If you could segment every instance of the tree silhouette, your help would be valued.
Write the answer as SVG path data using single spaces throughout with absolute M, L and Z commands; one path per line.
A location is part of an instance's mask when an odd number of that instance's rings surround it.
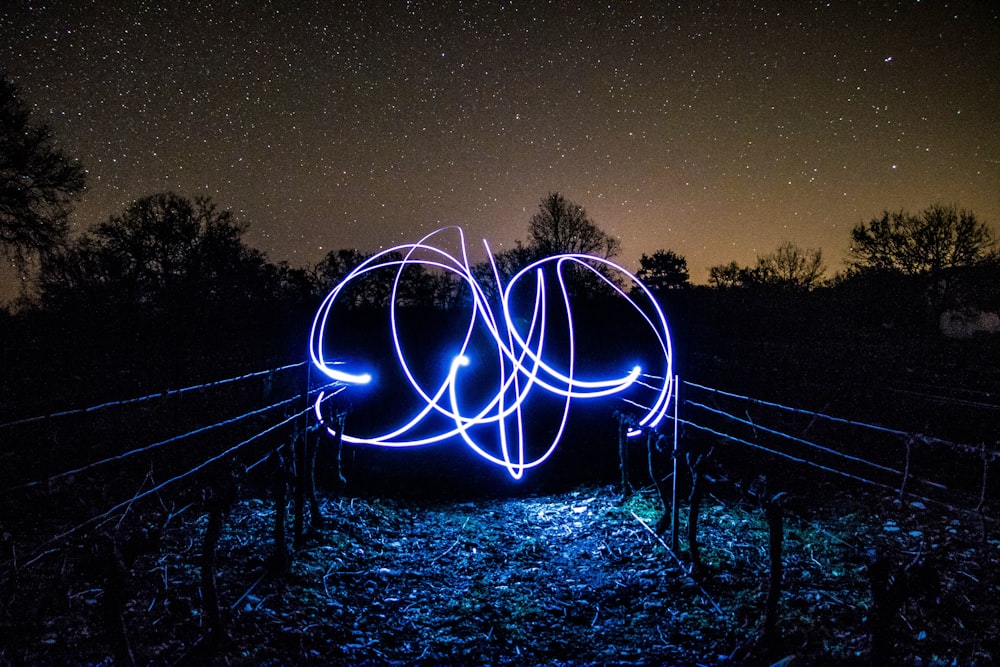
M 650 256 L 643 254 L 640 259 L 640 268 L 636 275 L 641 281 L 655 293 L 671 289 L 689 287 L 689 273 L 685 257 L 670 250 L 657 250 Z
M 752 269 L 749 267 L 740 266 L 735 260 L 725 264 L 710 266 L 708 284 L 715 288 L 723 289 L 743 287 L 747 287 L 753 284 Z
M 796 290 L 809 290 L 819 286 L 822 282 L 825 270 L 820 249 L 803 250 L 791 241 L 781 244 L 774 252 L 758 257 L 756 266 L 752 272 L 753 278 L 758 284 Z
M 709 285 L 719 288 L 735 288 L 758 287 L 798 290 L 810 290 L 822 284 L 825 269 L 820 249 L 801 250 L 795 243 L 786 242 L 773 252 L 758 256 L 755 266 L 742 266 L 734 261 L 727 264 L 710 267 Z
M 988 258 L 995 245 L 994 233 L 987 224 L 978 220 L 972 212 L 936 204 L 915 215 L 902 211 L 891 213 L 885 210 L 880 217 L 871 219 L 868 223 L 860 223 L 851 230 L 850 266 L 856 272 L 875 271 L 896 273 L 904 275 L 936 274 L 944 270 L 974 265 Z
M 513 247 L 494 253 L 492 262 L 488 261 L 482 262 L 472 267 L 472 273 L 488 300 L 498 305 L 502 290 L 518 271 L 527 266 L 536 258 L 537 253 L 520 241 L 516 241 Z
M 539 258 L 564 253 L 579 253 L 599 256 L 606 259 L 616 256 L 621 251 L 621 245 L 619 240 L 610 236 L 596 225 L 587 215 L 585 210 L 579 205 L 567 200 L 559 193 L 551 193 L 540 202 L 538 211 L 529 220 L 529 244 Z
M 348 273 L 362 263 L 368 256 L 356 249 L 345 248 L 330 251 L 315 265 L 314 270 L 317 286 L 321 297 L 324 296 L 346 277 Z M 365 281 L 364 276 L 358 280 Z M 361 296 L 371 296 L 362 294 Z
M 159 381 L 197 367 L 236 367 L 288 346 L 292 327 L 304 327 L 309 296 L 296 295 L 302 275 L 268 263 L 263 253 L 246 245 L 242 237 L 247 227 L 204 197 L 192 200 L 169 192 L 143 197 L 54 252 L 42 254 L 39 273 L 39 314 L 49 323 L 44 334 L 58 342 L 49 344 L 48 358 L 58 366 L 73 366 L 83 378 L 93 373 L 127 382 Z
M 526 258 L 535 260 L 568 253 L 587 255 L 607 259 L 617 256 L 621 249 L 620 241 L 599 228 L 587 215 L 583 207 L 566 199 L 558 193 L 551 193 L 539 203 L 539 209 L 529 220 L 529 242 L 524 246 L 528 251 L 527 255 L 514 249 L 511 259 L 518 262 Z M 579 265 L 567 264 L 562 269 L 568 291 L 573 295 L 591 297 L 606 295 L 611 292 L 606 280 L 620 286 L 620 278 L 604 264 L 592 266 L 601 276 Z M 511 270 L 523 267 L 511 266 Z
M 251 301 L 268 292 L 266 262 L 262 253 L 245 245 L 241 238 L 247 226 L 236 222 L 229 211 L 219 210 L 207 197 L 190 200 L 169 192 L 146 197 L 133 202 L 124 213 L 94 227 L 64 249 L 43 257 L 39 283 L 44 304 L 52 306 L 83 302 L 112 309 L 151 313 L 164 310 L 190 310 L 200 305 L 204 307 Z
M 429 271 L 423 264 L 412 262 L 404 263 L 405 256 L 396 250 L 380 257 L 376 264 L 388 264 L 363 273 L 353 279 L 338 296 L 337 305 L 348 309 L 367 308 L 386 308 L 395 294 L 396 305 L 406 307 L 447 307 L 457 299 L 458 283 L 450 273 Z M 340 249 L 328 253 L 314 268 L 317 285 L 323 298 L 353 270 L 371 257 L 355 249 Z
M 54 146 L 52 132 L 46 124 L 33 124 L 30 111 L 19 98 L 16 86 L 4 76 L 0 76 L 0 251 L 23 268 L 29 257 L 49 250 L 64 242 L 68 230 L 67 219 L 70 204 L 85 187 L 85 169 Z
M 268 270 L 271 275 L 269 280 L 271 291 L 268 296 L 271 301 L 281 304 L 287 308 L 292 308 L 308 306 L 312 307 L 317 289 L 317 280 L 315 272 L 305 268 L 291 266 L 289 262 L 283 260 L 273 265 L 268 265 Z

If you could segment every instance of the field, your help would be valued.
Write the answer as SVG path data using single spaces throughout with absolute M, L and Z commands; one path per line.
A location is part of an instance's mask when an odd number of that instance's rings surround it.
M 127 572 L 122 622 L 132 655 L 139 664 L 289 664 L 766 664 L 795 655 L 805 664 L 865 662 L 871 649 L 872 616 L 871 569 L 876 553 L 888 558 L 900 579 L 914 560 L 928 564 L 926 580 L 913 581 L 890 628 L 891 656 L 904 664 L 988 664 L 998 656 L 995 638 L 1000 632 L 1000 542 L 994 536 L 983 543 L 979 525 L 914 503 L 851 493 L 829 498 L 822 511 L 805 516 L 790 515 L 785 525 L 784 572 L 775 641 L 762 643 L 761 634 L 768 583 L 768 532 L 763 513 L 747 498 L 709 494 L 703 504 L 698 537 L 705 567 L 698 579 L 690 576 L 685 538 L 676 558 L 650 530 L 662 512 L 651 488 L 625 498 L 611 486 L 590 486 L 551 495 L 442 502 L 417 499 L 328 498 L 322 502 L 323 527 L 312 530 L 284 576 L 272 570 L 274 505 L 260 500 L 242 500 L 231 509 L 218 547 L 217 576 L 223 632 L 211 642 L 201 596 L 200 547 L 208 519 L 195 508 L 177 513 L 159 548 L 135 558 Z M 103 582 L 82 570 L 69 573 L 67 558 L 25 569 L 16 591 L 5 595 L 5 661 L 42 664 L 106 661 L 114 644 Z M 50 577 L 62 578 L 54 591 Z
M 338 487 L 327 450 L 318 458 L 318 513 L 296 513 L 295 484 L 284 484 L 273 459 L 299 443 L 304 363 L 280 374 L 267 371 L 168 395 L 8 427 L 0 472 L 0 664 L 315 664 L 708 665 L 837 664 L 988 665 L 1000 658 L 1000 532 L 997 528 L 996 434 L 1000 425 L 996 340 L 949 341 L 912 325 L 847 322 L 828 303 L 767 301 L 769 309 L 725 293 L 707 305 L 692 296 L 667 305 L 677 342 L 675 364 L 683 378 L 677 550 L 640 441 L 631 447 L 632 494 L 622 492 L 614 421 L 609 412 L 590 415 L 592 426 L 576 429 L 531 481 L 498 483 L 478 460 L 455 458 L 446 446 L 419 457 L 345 449 L 347 488 Z M 697 521 L 691 541 L 690 460 L 711 449 Z M 669 451 L 656 467 L 661 479 L 671 471 Z M 66 398 L 57 407 L 100 402 Z M 849 423 L 823 421 L 820 413 L 847 418 Z M 771 409 L 769 401 L 795 407 L 793 412 Z M 111 398 L 141 393 L 117 388 Z M 694 382 L 732 394 L 695 389 Z M 780 578 L 771 560 L 780 551 Z M 295 519 L 306 525 L 296 541 Z

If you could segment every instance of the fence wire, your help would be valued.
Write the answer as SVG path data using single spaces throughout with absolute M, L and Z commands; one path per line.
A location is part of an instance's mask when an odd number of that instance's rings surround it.
M 15 420 L 0 424 L 0 430 L 12 427 L 30 424 L 47 420 L 75 415 L 91 413 L 110 408 L 135 404 L 221 386 L 253 378 L 267 375 L 304 366 L 308 362 L 299 362 L 279 367 L 250 373 L 234 377 L 204 383 L 181 388 L 168 390 L 138 397 L 106 402 L 82 408 L 73 408 Z
M 306 387 L 285 398 L 206 425 L 199 426 L 149 444 L 112 455 L 48 476 L 9 487 L 0 492 L 0 499 L 17 491 L 32 491 L 40 488 L 50 491 L 52 482 L 64 479 L 72 479 L 83 473 L 125 462 L 136 457 L 224 427 L 234 425 L 253 417 L 269 414 L 299 402 L 300 407 L 292 414 L 286 414 L 273 423 L 217 453 L 185 465 L 184 469 L 162 482 L 147 486 L 151 479 L 151 473 L 147 473 L 137 491 L 129 497 L 88 518 L 58 532 L 30 549 L 26 557 L 14 558 L 15 569 L 23 568 L 38 562 L 47 555 L 61 551 L 69 538 L 86 532 L 119 515 L 124 519 L 135 504 L 197 474 L 214 464 L 236 457 L 241 450 L 270 434 L 308 416 L 312 410 L 311 399 L 319 392 L 333 389 L 335 395 L 345 388 L 337 381 L 310 388 L 311 374 L 306 379 Z M 0 428 L 8 428 L 76 414 L 91 414 L 106 408 L 134 405 L 196 391 L 217 389 L 229 384 L 270 375 L 304 366 L 306 361 L 274 368 L 133 398 L 107 402 L 85 408 L 64 410 L 1 424 Z M 264 458 L 244 468 L 248 471 L 268 458 L 272 452 L 287 445 L 283 443 L 267 452 Z M 12 497 L 5 502 L 15 502 Z
M 755 442 L 735 434 L 699 423 L 692 418 L 669 417 L 679 424 L 726 441 L 763 452 L 829 473 L 955 511 L 981 513 L 986 502 L 989 466 L 1000 454 L 994 449 L 990 451 L 985 443 L 974 445 L 954 442 L 925 434 L 900 430 L 766 401 L 684 380 L 681 385 L 714 395 L 812 418 L 813 422 L 822 419 L 841 426 L 863 429 L 900 439 L 906 450 L 906 464 L 904 469 L 896 468 L 763 425 L 752 420 L 748 414 L 744 417 L 704 403 L 686 398 L 680 403 L 750 429 L 851 463 L 894 475 L 901 479 L 898 484 L 890 484 L 853 472 Z M 972 456 L 982 461 L 981 487 L 967 493 L 975 493 L 979 503 L 974 507 L 960 507 L 950 502 L 914 492 L 906 488 L 908 483 L 917 483 L 938 491 L 956 492 L 945 484 L 915 476 L 910 469 L 910 451 L 915 443 L 940 446 Z M 627 398 L 621 401 L 642 410 L 646 407 Z

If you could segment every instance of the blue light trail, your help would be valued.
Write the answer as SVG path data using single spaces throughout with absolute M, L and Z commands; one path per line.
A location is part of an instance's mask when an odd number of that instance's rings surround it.
M 628 435 L 656 428 L 668 411 L 672 387 L 672 352 L 667 320 L 651 292 L 632 273 L 608 259 L 582 254 L 562 254 L 534 261 L 503 283 L 487 243 L 483 241 L 500 303 L 491 302 L 470 263 L 462 230 L 455 227 L 435 231 L 415 243 L 400 245 L 374 254 L 348 273 L 329 293 L 316 312 L 310 335 L 310 356 L 315 367 L 330 379 L 360 389 L 382 391 L 376 379 L 392 375 L 375 368 L 373 359 L 351 358 L 353 350 L 337 348 L 329 339 L 352 324 L 350 310 L 335 310 L 335 305 L 361 284 L 360 278 L 381 270 L 395 273 L 388 305 L 389 331 L 397 371 L 418 405 L 409 418 L 382 433 L 341 433 L 344 442 L 389 447 L 415 447 L 459 439 L 486 461 L 504 468 L 515 480 L 550 457 L 565 432 L 573 401 L 616 396 L 648 407 Z M 455 277 L 468 290 L 468 320 L 457 329 L 462 333 L 435 342 L 435 349 L 419 348 L 421 356 L 445 354 L 441 371 L 429 379 L 416 370 L 420 365 L 404 342 L 400 288 L 405 270 L 416 268 Z M 608 332 L 580 331 L 575 323 L 573 303 L 587 296 L 573 293 L 570 274 L 583 275 L 623 306 L 607 316 L 628 318 L 603 323 L 619 336 L 639 341 L 641 349 L 628 350 L 631 358 L 614 373 L 598 372 L 587 365 L 593 355 L 578 351 L 584 345 L 610 347 Z M 555 412 L 558 424 L 545 444 L 528 443 L 528 421 Z M 441 247 L 440 240 L 451 232 L 459 250 L 453 254 Z M 322 392 L 314 405 L 317 418 L 324 422 L 322 404 L 331 397 Z M 555 411 L 548 402 L 541 409 L 535 396 L 544 392 L 559 408 Z M 630 295 L 621 285 L 635 284 Z

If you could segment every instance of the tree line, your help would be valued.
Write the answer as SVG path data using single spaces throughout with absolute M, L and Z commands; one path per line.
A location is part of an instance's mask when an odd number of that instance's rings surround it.
M 247 225 L 206 198 L 190 199 L 175 193 L 157 193 L 143 198 L 72 239 L 66 221 L 72 205 L 85 189 L 86 173 L 81 164 L 58 149 L 49 126 L 34 121 L 12 82 L 0 77 L 0 251 L 23 270 L 35 272 L 36 293 L 27 303 L 42 310 L 85 313 L 122 319 L 143 316 L 196 318 L 268 304 L 306 304 L 321 296 L 368 256 L 355 249 L 333 250 L 311 268 L 292 267 L 286 262 L 274 263 L 244 240 Z M 962 268 L 997 265 L 998 259 L 993 228 L 970 211 L 935 203 L 919 213 L 887 212 L 853 226 L 847 268 L 828 280 L 822 252 L 787 242 L 744 267 L 735 261 L 709 268 L 708 286 L 720 289 L 755 288 L 802 291 L 874 276 L 939 277 Z M 578 204 L 557 193 L 548 194 L 528 222 L 528 237 L 475 268 L 478 275 L 491 278 L 495 267 L 503 281 L 534 260 L 558 253 L 583 253 L 610 259 L 621 254 L 621 242 L 601 229 Z M 414 265 L 405 267 L 398 293 L 409 303 L 447 307 L 462 299 L 457 281 Z M 672 249 L 661 249 L 641 256 L 637 276 L 656 293 L 692 287 L 686 259 Z M 358 307 L 383 307 L 391 291 L 385 280 L 371 275 L 352 303 Z M 576 285 L 581 293 L 600 289 L 601 280 Z

